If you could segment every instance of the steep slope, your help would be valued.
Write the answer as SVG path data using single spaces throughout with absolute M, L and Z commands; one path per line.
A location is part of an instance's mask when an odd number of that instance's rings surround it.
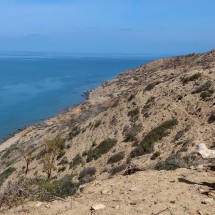
M 180 167 L 188 167 L 210 161 L 205 161 L 193 153 L 196 143 L 204 143 L 210 148 L 215 147 L 215 98 L 214 94 L 215 74 L 215 50 L 202 54 L 193 54 L 185 56 L 157 60 L 132 70 L 126 71 L 114 79 L 104 83 L 96 89 L 91 91 L 86 102 L 41 124 L 29 127 L 0 145 L 0 161 L 2 182 L 5 186 L 7 181 L 17 179 L 25 174 L 25 161 L 19 152 L 21 147 L 30 154 L 31 160 L 27 177 L 31 178 L 38 177 L 46 177 L 44 171 L 44 142 L 56 137 L 65 138 L 66 150 L 52 162 L 56 168 L 52 172 L 52 178 L 62 179 L 65 175 L 72 175 L 74 181 L 88 182 L 95 179 L 101 180 L 122 172 L 132 163 L 146 168 L 165 169 L 174 169 Z M 90 168 L 92 173 L 88 174 Z

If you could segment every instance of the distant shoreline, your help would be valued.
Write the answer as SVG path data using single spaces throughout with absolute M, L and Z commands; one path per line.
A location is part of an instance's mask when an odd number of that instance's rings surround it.
M 128 65 L 128 68 L 125 70 L 122 70 L 118 69 L 118 73 L 116 72 L 115 76 L 113 72 L 107 75 L 114 77 L 110 77 L 107 79 L 104 77 L 108 76 L 104 76 L 103 75 L 104 79 L 98 82 L 94 88 L 94 86 L 90 86 L 91 84 L 88 85 L 89 87 L 89 89 L 78 92 L 80 93 L 80 97 L 84 98 L 79 102 L 74 100 L 74 103 L 70 106 L 65 106 L 61 108 L 58 112 L 49 117 L 41 119 L 42 120 L 34 120 L 38 122 L 35 123 L 32 121 L 23 126 L 19 126 L 14 132 L 7 137 L 0 140 L 0 146 L 4 145 L 9 142 L 11 142 L 11 139 L 17 139 L 15 138 L 19 135 L 17 134 L 23 133 L 30 128 L 42 125 L 47 121 L 49 121 L 53 119 L 54 118 L 56 118 L 62 114 L 61 110 L 63 110 L 63 113 L 67 113 L 68 112 L 73 108 L 78 106 L 84 103 L 88 100 L 91 93 L 91 92 L 97 88 L 101 87 L 104 83 L 111 80 L 119 75 L 124 71 L 128 70 L 136 67 L 132 66 L 134 64 L 140 63 L 139 66 L 147 63 L 155 59 L 146 59 L 141 59 L 141 61 L 135 61 L 131 60 L 131 62 L 126 64 L 127 61 L 125 61 L 122 59 L 123 61 L 121 61 L 126 63 L 122 64 L 127 67 Z M 129 63 L 130 64 L 130 68 L 129 67 Z M 113 67 L 112 65 L 111 69 Z M 95 101 L 96 100 L 92 101 L 95 102 Z M 10 146 L 11 143 L 9 143 Z

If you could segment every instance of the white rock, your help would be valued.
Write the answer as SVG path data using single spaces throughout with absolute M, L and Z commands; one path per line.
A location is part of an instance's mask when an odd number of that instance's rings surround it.
M 105 195 L 103 194 L 109 194 L 111 192 L 107 189 L 103 189 L 101 192 L 101 194 Z
M 105 205 L 98 203 L 96 205 L 95 203 L 92 207 L 91 205 L 91 210 L 96 210 L 94 211 L 99 210 L 106 208 L 105 207 Z
M 207 204 L 212 205 L 214 201 L 214 199 L 212 198 L 207 198 L 203 200 L 202 199 L 202 204 Z
M 36 207 L 40 207 L 43 203 L 42 202 L 38 202 L 36 205 Z
M 128 190 L 131 191 L 136 191 L 138 189 L 136 187 L 132 187 Z

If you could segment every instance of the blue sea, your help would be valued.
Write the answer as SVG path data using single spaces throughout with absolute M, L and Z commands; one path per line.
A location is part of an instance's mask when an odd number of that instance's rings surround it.
M 8 55 L 6 56 L 0 55 L 0 141 L 10 136 L 10 135 L 27 126 L 38 123 L 59 113 L 63 110 L 67 108 L 80 103 L 85 99 L 83 95 L 84 91 L 97 87 L 103 82 L 113 78 L 123 71 L 129 69 L 134 68 L 158 58 L 154 57 L 107 57 L 93 57 L 93 58 L 69 56 L 51 56 L 39 55 L 35 56 L 23 55 L 14 56 Z

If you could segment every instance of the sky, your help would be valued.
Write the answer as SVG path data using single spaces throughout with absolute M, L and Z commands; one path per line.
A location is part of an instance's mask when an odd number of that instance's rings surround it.
M 62 52 L 98 54 L 106 53 L 113 54 L 161 55 L 159 54 L 173 55 L 207 51 L 215 48 L 215 15 L 214 11 L 215 5 L 215 0 L 0 0 L 0 52 L 27 51 L 52 52 Z

